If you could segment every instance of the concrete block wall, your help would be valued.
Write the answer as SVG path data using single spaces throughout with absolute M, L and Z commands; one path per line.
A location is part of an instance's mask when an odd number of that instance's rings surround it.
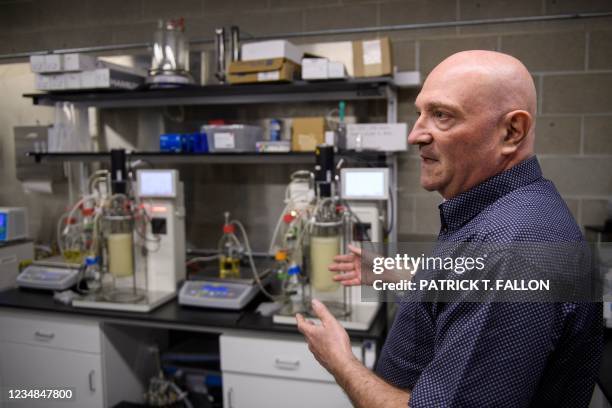
M 392 38 L 395 63 L 401 70 L 419 70 L 425 75 L 439 62 L 451 53 L 468 49 L 490 49 L 509 53 L 521 59 L 532 73 L 538 90 L 537 149 L 546 177 L 554 181 L 580 225 L 601 224 L 606 217 L 606 202 L 612 194 L 612 91 L 612 17 L 601 18 L 437 28 L 374 33 L 296 38 L 297 43 L 339 40 L 387 35 Z M 550 15 L 569 13 L 612 11 L 612 3 L 607 0 L 494 0 L 490 1 L 470 0 L 314 0 L 310 1 L 290 0 L 126 0 L 122 1 L 70 0 L 52 1 L 0 0 L 0 54 L 27 51 L 150 41 L 157 17 L 186 16 L 188 34 L 193 38 L 212 38 L 213 27 L 237 24 L 245 34 L 262 35 L 339 28 Z M 198 209 L 191 236 L 196 241 L 203 231 L 212 231 L 219 208 L 211 208 L 203 189 L 217 197 L 229 197 L 255 209 L 251 211 L 237 209 L 238 214 L 253 218 L 254 232 L 264 237 L 269 231 L 263 225 L 276 216 L 274 202 L 280 207 L 282 181 L 276 176 L 270 186 L 256 178 L 291 170 L 283 168 L 254 171 L 248 166 L 243 168 L 222 166 L 217 168 L 187 168 L 183 170 L 193 185 L 194 209 Z M 437 206 L 441 198 L 436 194 L 424 191 L 419 185 L 418 155 L 414 150 L 400 156 L 399 230 L 400 234 L 419 233 L 437 233 L 439 226 Z M 328 106 L 318 108 L 309 103 L 304 105 L 259 107 L 246 113 L 236 108 L 229 115 L 249 118 L 270 113 L 280 116 L 285 112 L 325 112 Z M 361 105 L 351 104 L 350 108 L 365 120 L 384 120 L 384 104 L 368 102 Z M 415 120 L 413 104 L 417 91 L 408 90 L 400 93 L 399 119 L 411 123 Z M 212 187 L 203 180 L 226 179 L 230 187 Z

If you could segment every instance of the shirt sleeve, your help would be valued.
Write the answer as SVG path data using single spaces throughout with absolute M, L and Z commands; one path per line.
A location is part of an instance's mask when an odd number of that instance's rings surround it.
M 436 336 L 433 360 L 422 372 L 413 390 L 409 405 L 413 408 L 424 407 L 523 407 L 528 406 L 537 388 L 548 358 L 554 347 L 556 327 L 558 327 L 558 303 L 469 303 L 465 302 L 444 304 L 436 319 Z

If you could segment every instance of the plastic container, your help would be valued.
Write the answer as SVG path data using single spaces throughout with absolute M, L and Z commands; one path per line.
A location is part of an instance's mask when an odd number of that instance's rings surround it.
M 207 135 L 208 146 L 210 152 L 257 152 L 257 142 L 263 140 L 263 128 L 259 126 L 247 125 L 206 125 L 202 127 L 201 131 Z
M 84 277 L 88 290 L 93 293 L 98 292 L 101 288 L 102 284 L 101 279 L 101 272 L 98 257 L 92 256 L 88 256 L 85 260 L 86 268 L 85 266 Z

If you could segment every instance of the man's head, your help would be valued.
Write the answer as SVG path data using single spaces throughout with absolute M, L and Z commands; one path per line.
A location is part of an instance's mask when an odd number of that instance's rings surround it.
M 536 91 L 531 75 L 520 61 L 508 55 L 491 51 L 465 51 L 450 56 L 433 69 L 427 78 L 416 100 L 415 105 L 419 116 L 408 138 L 409 143 L 419 145 L 421 158 L 421 184 L 425 189 L 438 192 L 445 198 L 451 198 L 533 155 L 536 102 Z

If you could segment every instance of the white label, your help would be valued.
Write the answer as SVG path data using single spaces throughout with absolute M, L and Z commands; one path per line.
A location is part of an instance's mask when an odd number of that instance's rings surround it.
M 234 134 L 230 133 L 214 133 L 214 149 L 235 149 L 235 138 Z
M 363 61 L 364 65 L 374 65 L 382 63 L 382 49 L 380 40 L 372 40 L 368 41 L 362 41 L 363 49 Z
M 257 75 L 257 80 L 260 81 L 270 81 L 279 80 L 280 78 L 280 71 L 271 71 L 269 72 L 259 72 Z
M 359 149 L 385 151 L 407 151 L 407 123 L 400 123 L 390 124 L 384 123 L 382 124 L 347 124 L 347 143 L 349 149 Z

